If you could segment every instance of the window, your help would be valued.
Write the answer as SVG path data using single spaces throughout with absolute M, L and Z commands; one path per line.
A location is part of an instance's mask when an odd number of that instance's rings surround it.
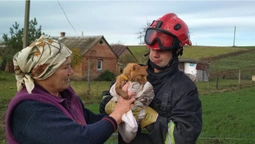
M 97 63 L 97 70 L 102 70 L 102 64 L 103 64 L 102 60 L 98 60 Z

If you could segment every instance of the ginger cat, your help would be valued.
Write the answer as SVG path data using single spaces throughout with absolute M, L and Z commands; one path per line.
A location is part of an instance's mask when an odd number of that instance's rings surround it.
M 146 70 L 148 66 L 142 66 L 136 63 L 128 63 L 126 67 L 124 68 L 123 73 L 116 78 L 115 86 L 115 90 L 118 95 L 123 97 L 125 99 L 129 99 L 128 92 L 122 89 L 123 87 L 128 81 L 133 82 L 137 82 L 141 84 L 145 84 L 147 81 L 147 75 L 148 75 Z

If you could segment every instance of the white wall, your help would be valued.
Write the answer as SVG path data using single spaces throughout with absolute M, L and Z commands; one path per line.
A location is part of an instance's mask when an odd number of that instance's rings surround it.
M 197 72 L 196 68 L 197 64 L 195 63 L 186 63 L 188 62 L 184 63 L 184 73 L 194 75 L 196 76 Z

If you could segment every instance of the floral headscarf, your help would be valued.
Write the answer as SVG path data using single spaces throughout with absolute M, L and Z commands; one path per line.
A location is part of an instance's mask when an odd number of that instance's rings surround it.
M 56 40 L 54 40 L 43 35 L 38 39 L 37 39 L 29 46 L 23 49 L 14 55 L 13 59 L 15 75 L 17 82 L 17 90 L 19 91 L 25 86 L 29 94 L 33 90 L 34 86 L 34 79 L 39 80 L 43 80 L 47 78 L 53 74 L 66 60 L 66 58 L 70 56 L 72 52 L 63 44 Z

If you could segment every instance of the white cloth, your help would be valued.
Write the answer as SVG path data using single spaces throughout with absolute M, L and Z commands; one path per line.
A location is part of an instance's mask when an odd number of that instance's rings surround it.
M 131 142 L 135 137 L 138 129 L 138 125 L 136 120 L 131 110 L 130 109 L 127 113 L 122 116 L 122 121 L 124 122 L 120 124 L 119 127 L 119 132 L 121 135 L 124 141 L 127 143 Z
M 137 82 L 129 82 L 128 92 L 135 92 L 136 94 L 135 99 L 136 97 L 136 101 L 134 102 L 134 106 L 132 107 L 132 111 L 131 110 L 122 116 L 122 121 L 124 122 L 120 124 L 119 128 L 119 132 L 126 143 L 128 143 L 134 139 L 136 135 L 136 133 L 138 129 L 138 125 L 136 119 L 133 114 L 132 112 L 133 111 L 140 109 L 141 110 L 138 120 L 142 119 L 143 118 L 145 114 L 143 108 L 144 108 L 149 105 L 152 100 L 154 97 L 154 93 L 152 85 L 148 82 L 144 83 L 146 84 L 141 84 Z M 115 88 L 115 83 L 110 89 L 110 93 L 113 97 L 112 99 L 116 101 L 117 101 L 120 96 L 116 93 Z

